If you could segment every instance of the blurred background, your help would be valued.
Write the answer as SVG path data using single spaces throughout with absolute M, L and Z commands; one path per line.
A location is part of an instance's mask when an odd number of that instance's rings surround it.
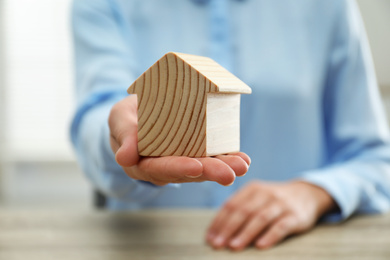
M 92 207 L 92 189 L 77 166 L 70 144 L 68 131 L 72 113 L 74 108 L 72 66 L 72 50 L 69 23 L 69 12 L 71 0 L 0 0 L 0 208 L 40 208 L 85 209 Z M 388 116 L 390 113 L 390 0 L 358 0 L 367 29 L 382 95 Z
M 76 164 L 70 142 L 68 130 L 74 106 L 73 96 L 72 57 L 69 12 L 71 0 L 0 0 L 0 103 L 0 136 L 1 140 L 0 205 L 5 207 L 20 208 L 30 207 L 35 208 L 87 208 L 92 206 L 91 190 L 87 182 Z

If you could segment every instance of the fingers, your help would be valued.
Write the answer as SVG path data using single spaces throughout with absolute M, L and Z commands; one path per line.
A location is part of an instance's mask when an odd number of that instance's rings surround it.
M 251 214 L 252 214 L 253 210 L 250 206 L 247 206 L 235 211 L 224 211 L 219 218 L 220 222 L 214 227 L 210 229 L 208 239 L 211 243 L 214 248 L 218 249 L 226 246 L 229 242 L 231 238 L 245 223 Z
M 248 169 L 247 163 L 240 156 L 228 155 L 224 155 L 217 158 L 208 157 L 202 158 L 193 158 L 178 156 L 154 157 L 145 157 L 140 160 L 139 161 L 136 167 L 130 167 L 124 170 L 132 178 L 151 182 L 157 185 L 164 185 L 170 183 L 198 182 L 209 181 L 213 181 L 225 186 L 230 185 L 234 182 L 236 174 L 237 176 L 244 175 Z M 128 144 L 132 142 L 124 142 L 117 152 L 117 160 L 121 154 L 121 151 L 126 149 Z M 118 146 L 113 139 L 112 144 L 114 148 Z
M 210 244 L 215 248 L 221 248 L 227 246 L 232 237 L 239 231 L 251 217 L 254 212 L 263 206 L 268 200 L 265 195 L 262 197 L 254 196 L 252 187 L 245 187 L 230 199 L 228 201 L 217 215 L 211 225 L 208 231 L 207 239 Z
M 234 172 L 236 176 L 241 176 L 245 175 L 249 168 L 249 163 L 246 162 L 242 157 L 235 155 L 220 155 L 215 157 L 218 159 L 219 159 L 231 167 L 231 168 Z
M 299 224 L 296 218 L 292 214 L 287 214 L 282 217 L 273 223 L 273 225 L 269 228 L 265 234 L 258 238 L 255 244 L 259 249 L 265 249 L 270 247 L 278 243 L 284 239 L 289 235 L 294 234 L 300 231 Z
M 169 183 L 184 182 L 185 177 L 189 179 L 189 180 L 199 178 L 203 173 L 203 165 L 197 160 L 192 158 L 175 156 L 169 156 L 167 157 L 146 157 L 139 161 L 138 165 L 138 169 L 142 172 L 144 177 L 146 181 L 150 181 L 157 185 L 163 185 Z
M 227 164 L 221 160 L 214 158 L 198 158 L 195 160 L 198 160 L 203 166 L 203 171 L 202 180 L 213 181 L 225 186 L 231 185 L 234 182 L 235 178 L 235 173 L 233 169 Z
M 282 204 L 277 202 L 272 199 L 261 202 L 258 197 L 252 200 L 248 197 L 244 198 L 249 202 L 242 201 L 238 204 L 228 206 L 229 210 L 226 210 L 226 205 L 216 219 L 217 223 L 209 229 L 208 233 L 207 240 L 214 248 L 219 249 L 227 246 L 236 251 L 241 250 L 248 246 L 260 235 L 262 236 L 256 241 L 256 246 L 260 248 L 267 248 L 277 243 L 293 232 L 295 227 L 290 217 L 285 221 L 286 209 Z
M 265 206 L 264 209 L 253 214 L 241 231 L 230 241 L 229 246 L 231 248 L 234 250 L 241 250 L 248 246 L 253 240 L 269 226 L 279 217 L 283 214 L 283 208 L 276 204 L 270 203 Z M 260 242 L 263 243 L 263 241 Z
M 247 164 L 249 166 L 251 164 L 251 160 L 249 156 L 246 154 L 242 152 L 237 152 L 239 153 L 232 153 L 228 155 L 233 155 L 241 157 Z
M 207 240 L 210 242 L 215 239 L 216 235 L 218 235 L 221 229 L 225 228 L 225 222 L 238 207 L 244 203 L 242 202 L 249 201 L 252 194 L 251 190 L 245 187 L 246 188 L 244 188 L 240 190 L 229 199 L 218 213 L 212 222 L 209 228 L 208 229 Z

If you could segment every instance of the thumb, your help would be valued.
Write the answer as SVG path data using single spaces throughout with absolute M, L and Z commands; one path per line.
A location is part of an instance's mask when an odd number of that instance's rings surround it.
M 136 134 L 134 139 L 134 136 L 129 136 L 123 139 L 123 140 L 120 146 L 115 155 L 115 160 L 116 158 L 117 163 L 123 167 L 130 167 L 135 165 L 138 163 L 139 159 L 138 151 L 137 146 L 137 138 Z
M 124 167 L 129 167 L 134 165 L 138 163 L 139 159 L 137 145 L 138 142 L 137 137 L 137 113 L 135 109 L 132 109 L 132 107 L 136 101 L 136 97 L 131 96 L 122 100 L 115 104 L 111 110 L 109 118 L 109 124 L 111 135 L 111 141 L 115 144 L 111 146 L 116 147 L 113 149 L 115 153 L 115 158 L 118 164 Z

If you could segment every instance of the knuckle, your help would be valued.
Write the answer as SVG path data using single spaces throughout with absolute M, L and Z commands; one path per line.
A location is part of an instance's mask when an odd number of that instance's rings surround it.
M 255 217 L 261 222 L 266 222 L 270 221 L 270 214 L 266 211 L 260 211 L 256 213 Z
M 243 205 L 245 206 L 241 206 L 237 208 L 237 212 L 241 215 L 246 216 L 248 216 L 252 214 L 253 210 L 251 207 L 247 206 Z
M 275 224 L 275 229 L 279 231 L 280 232 L 284 232 L 292 230 L 297 223 L 296 218 L 292 216 L 291 216 L 283 218 L 281 221 L 280 221 Z
M 223 208 L 224 208 L 224 210 L 231 212 L 231 211 L 235 211 L 237 208 L 237 203 L 233 201 L 229 201 L 227 202 L 226 202 Z
M 304 216 L 292 216 L 290 219 L 290 223 L 291 227 L 293 227 L 298 230 L 303 230 L 311 225 L 311 223 L 308 217 Z M 304 215 L 303 213 L 302 215 Z
M 280 221 L 279 222 L 275 224 L 275 229 L 279 231 L 281 231 L 285 230 L 290 226 L 288 222 L 288 220 L 287 222 L 284 218 L 284 220 Z
M 308 223 L 314 221 L 314 220 L 309 213 L 308 215 L 306 212 L 299 211 L 301 212 L 293 212 L 293 219 L 297 224 L 304 223 Z
M 293 222 L 297 222 L 297 223 L 301 222 L 305 222 L 307 218 L 306 215 L 306 214 L 297 213 L 292 216 L 294 217 L 291 217 L 291 221 Z

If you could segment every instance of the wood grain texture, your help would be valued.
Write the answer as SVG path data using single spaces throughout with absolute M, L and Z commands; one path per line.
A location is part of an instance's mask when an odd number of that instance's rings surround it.
M 211 59 L 198 56 L 171 52 L 165 55 L 137 79 L 128 89 L 128 93 L 137 94 L 138 106 L 138 153 L 143 156 L 167 156 L 174 155 L 178 156 L 201 157 L 223 153 L 236 152 L 237 146 L 231 147 L 230 143 L 237 143 L 237 140 L 231 141 L 226 139 L 226 145 L 219 145 L 219 149 L 215 149 L 207 143 L 208 126 L 211 122 L 207 120 L 207 93 L 231 95 L 241 93 L 250 93 L 251 89 L 241 81 Z M 228 135 L 239 139 L 239 135 Z M 207 152 L 211 147 L 212 153 Z M 239 106 L 234 108 L 239 111 Z M 215 122 L 211 127 L 216 127 Z M 239 123 L 239 119 L 234 122 Z M 235 128 L 239 127 L 238 123 Z
M 70 259 L 79 260 L 93 259 L 98 260 L 129 260 L 163 260 L 180 260 L 184 259 L 193 260 L 220 259 L 226 260 L 235 259 L 300 260 L 304 259 L 317 260 L 390 260 L 390 215 L 356 217 L 344 223 L 331 225 L 321 225 L 307 234 L 291 238 L 271 250 L 260 251 L 252 247 L 240 253 L 233 253 L 227 250 L 215 251 L 205 244 L 204 240 L 205 232 L 215 213 L 214 211 L 194 210 L 150 210 L 131 213 L 88 212 L 72 212 L 66 211 L 56 212 L 18 211 L 20 212 L 0 211 L 0 260 L 66 260 Z

